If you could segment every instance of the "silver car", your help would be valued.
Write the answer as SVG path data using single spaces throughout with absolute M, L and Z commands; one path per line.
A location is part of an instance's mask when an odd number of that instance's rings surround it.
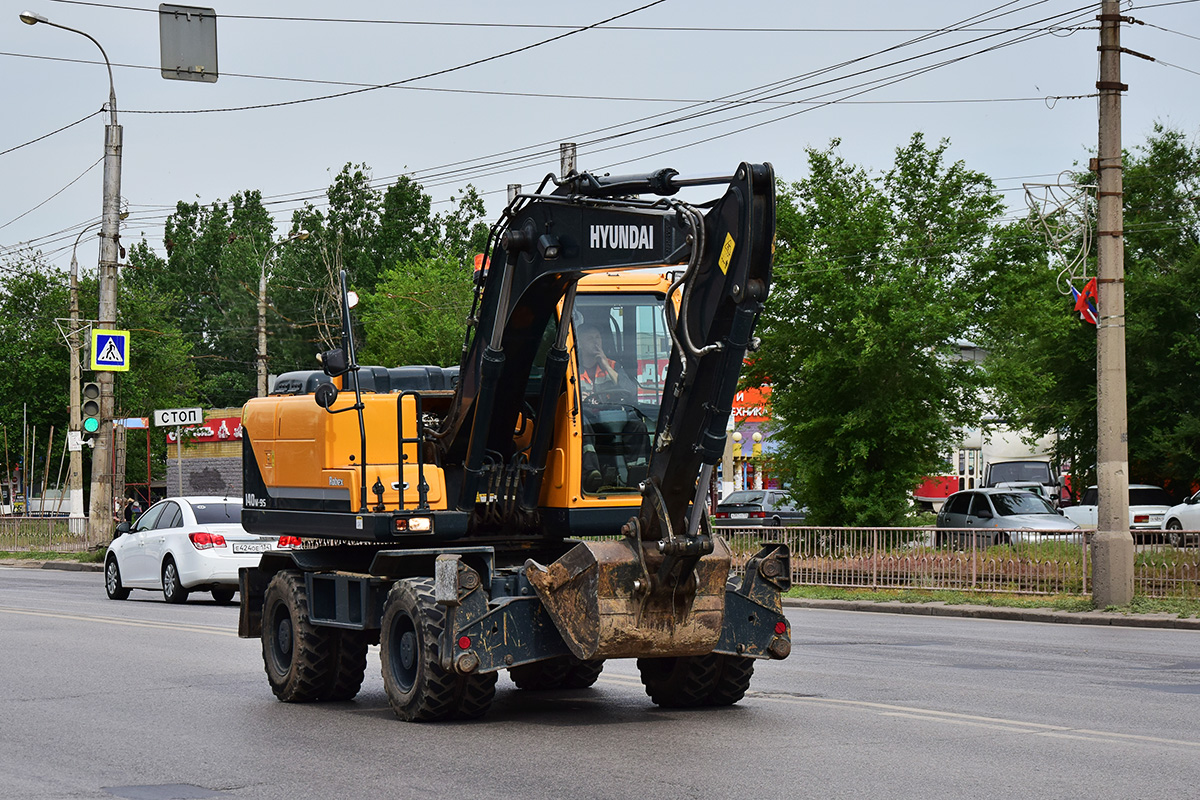
M 948 543 L 958 546 L 988 546 L 1013 543 L 1014 539 L 1042 541 L 1063 541 L 1078 543 L 1080 527 L 1057 511 L 1041 496 L 1021 489 L 978 489 L 958 492 L 947 498 L 937 516 L 935 544 L 942 546 Z M 1028 536 L 1010 533 L 1016 530 L 1037 532 Z

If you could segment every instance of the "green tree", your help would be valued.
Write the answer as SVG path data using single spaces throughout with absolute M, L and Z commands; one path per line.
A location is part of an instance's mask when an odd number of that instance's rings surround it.
M 1128 426 L 1131 481 L 1167 485 L 1178 497 L 1188 493 L 1200 475 L 1200 396 L 1193 387 L 1200 385 L 1200 168 L 1200 149 L 1179 131 L 1157 125 L 1147 141 L 1126 154 L 1124 176 Z M 1070 462 L 1075 490 L 1095 481 L 1096 445 L 1096 327 L 1079 320 L 1065 286 L 1056 285 L 1057 271 L 1043 264 L 1018 273 L 1005 264 L 989 264 L 979 277 L 995 300 L 984 313 L 986 343 L 991 353 L 986 367 L 1006 416 L 1038 434 L 1058 433 L 1060 454 Z M 1080 184 L 1096 184 L 1095 174 L 1076 176 Z M 1013 229 L 1008 236 L 1027 239 L 1034 235 Z M 1094 275 L 1094 260 L 1087 273 Z
M 7 259 L 0 271 L 0 341 L 5 352 L 12 354 L 0 374 L 0 419 L 7 442 L 6 460 L 10 467 L 21 465 L 22 478 L 31 475 L 39 484 L 45 472 L 46 446 L 52 425 L 56 443 L 52 445 L 50 480 L 55 481 L 69 419 L 69 351 L 54 319 L 68 316 L 68 280 L 65 274 L 44 263 L 38 254 L 22 254 L 16 258 Z M 37 431 L 37 446 L 32 458 L 21 456 L 27 440 L 25 429 Z
M 461 261 L 444 254 L 415 262 L 403 263 L 385 272 L 375 291 L 364 296 L 359 312 L 365 333 L 365 343 L 360 352 L 360 360 L 366 363 L 389 365 L 426 364 L 455 367 L 459 362 L 473 290 L 472 269 Z
M 989 178 L 958 163 L 945 164 L 946 140 L 931 148 L 918 133 L 896 153 L 895 167 L 877 178 L 839 157 L 837 140 L 826 150 L 808 150 L 809 177 L 780 187 L 775 282 L 759 332 L 764 343 L 753 361 L 750 379 L 773 383 L 772 404 L 779 427 L 773 437 L 782 441 L 778 463 L 815 524 L 878 525 L 903 521 L 913 489 L 921 477 L 941 468 L 943 448 L 955 439 L 955 430 L 974 418 L 979 374 L 974 363 L 960 358 L 960 339 L 971 329 L 975 292 L 964 266 L 986 253 L 991 227 L 1003 210 Z
M 166 258 L 159 257 L 143 240 L 130 249 L 130 264 L 122 276 L 131 290 L 140 296 L 168 297 L 167 308 L 183 334 L 192 338 L 192 356 L 196 369 L 195 399 L 207 407 L 238 406 L 255 393 L 257 345 L 257 294 L 262 260 L 272 242 L 274 226 L 257 190 L 235 194 L 228 202 L 215 202 L 207 206 L 180 202 L 166 223 L 164 238 Z
M 297 333 L 275 351 L 291 348 L 280 358 L 272 357 L 273 367 L 285 362 L 289 369 L 312 368 L 314 352 L 333 346 L 340 329 L 338 275 L 346 269 L 349 284 L 363 299 L 355 318 L 360 361 L 391 366 L 412 363 L 457 364 L 470 303 L 474 255 L 484 248 L 488 230 L 483 221 L 484 205 L 476 190 L 469 186 L 445 215 L 432 213 L 432 201 L 419 184 L 404 175 L 382 192 L 372 187 L 368 167 L 347 165 L 329 190 L 329 213 L 323 213 L 310 205 L 293 215 L 293 228 L 311 231 L 312 237 L 280 254 L 276 275 L 288 291 L 282 296 L 275 294 L 275 307 L 282 322 Z

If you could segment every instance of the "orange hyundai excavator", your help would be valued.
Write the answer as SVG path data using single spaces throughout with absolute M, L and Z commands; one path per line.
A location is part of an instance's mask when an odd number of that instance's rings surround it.
M 790 629 L 779 601 L 792 577 L 788 549 L 774 542 L 738 559 L 745 569 L 734 577 L 732 549 L 710 526 L 706 499 L 714 465 L 721 459 L 738 376 L 770 285 L 775 213 L 771 165 L 742 163 L 732 176 L 684 178 L 671 169 L 633 176 L 549 175 L 536 192 L 516 196 L 492 231 L 458 368 L 358 366 L 344 273 L 341 347 L 321 355 L 323 370 L 280 375 L 270 396 L 249 401 L 244 410 L 244 527 L 280 536 L 280 547 L 241 574 L 240 636 L 260 638 L 269 684 L 283 702 L 347 700 L 362 686 L 368 645 L 378 644 L 386 694 L 397 717 L 413 721 L 482 716 L 492 703 L 498 671 L 506 668 L 519 689 L 585 688 L 595 682 L 606 658 L 635 658 L 651 701 L 670 707 L 733 704 L 747 691 L 756 659 L 784 659 L 790 652 Z M 723 186 L 723 195 L 702 205 L 681 201 L 679 190 Z

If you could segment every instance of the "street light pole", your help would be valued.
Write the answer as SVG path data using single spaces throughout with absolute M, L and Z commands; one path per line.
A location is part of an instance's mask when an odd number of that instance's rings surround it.
M 43 24 L 82 35 L 94 43 L 100 50 L 107 68 L 110 87 L 109 100 L 110 122 L 105 129 L 103 193 L 101 239 L 99 267 L 99 328 L 114 329 L 116 322 L 116 287 L 119 250 L 120 194 L 122 146 L 122 130 L 117 121 L 117 108 L 111 64 L 104 49 L 95 38 L 83 31 L 51 22 L 46 17 L 25 10 L 20 15 L 21 21 L 29 25 Z M 111 464 L 114 402 L 113 392 L 114 377 L 111 371 L 99 371 L 97 378 L 100 388 L 100 428 L 95 437 L 89 517 L 89 543 L 99 543 L 108 539 L 112 532 L 114 517 Z
M 310 235 L 306 230 L 299 230 L 271 245 L 264 256 L 260 266 L 260 276 L 258 296 L 258 332 L 257 369 L 257 397 L 265 397 L 268 392 L 268 386 L 266 319 L 267 268 L 271 254 L 280 246 L 293 241 L 305 241 Z

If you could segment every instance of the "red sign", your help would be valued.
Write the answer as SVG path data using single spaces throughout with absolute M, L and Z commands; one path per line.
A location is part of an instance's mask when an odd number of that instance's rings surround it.
M 203 425 L 186 427 L 180 429 L 188 443 L 207 443 L 229 441 L 241 441 L 243 433 L 241 419 L 237 417 L 231 418 L 221 418 L 205 420 Z M 169 430 L 167 434 L 167 441 L 172 444 L 176 443 L 175 430 Z
M 772 419 L 769 409 L 769 400 L 771 393 L 771 386 L 765 385 L 757 388 L 749 388 L 736 392 L 732 407 L 732 414 L 736 424 L 743 422 L 766 422 Z

